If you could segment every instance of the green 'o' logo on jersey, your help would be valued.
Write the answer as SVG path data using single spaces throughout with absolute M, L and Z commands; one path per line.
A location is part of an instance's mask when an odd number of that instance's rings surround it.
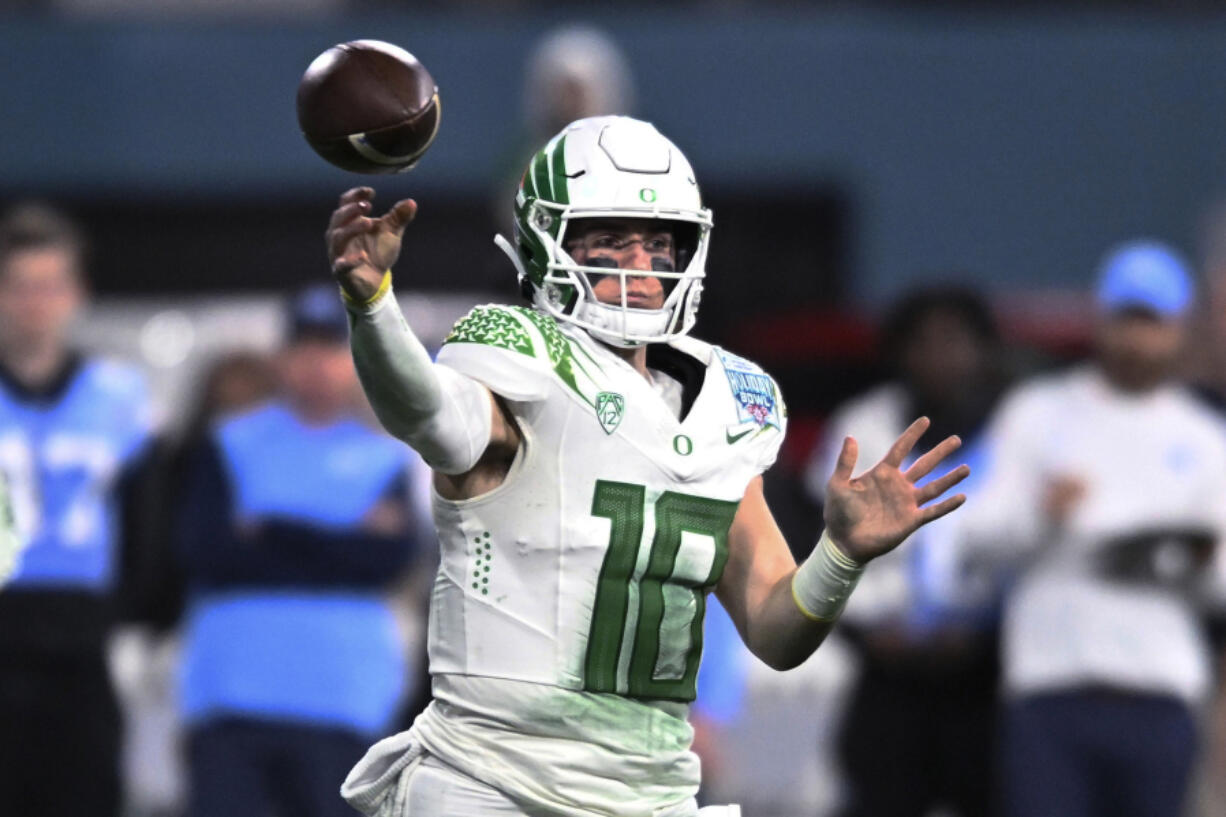
M 654 203 L 657 198 L 657 194 L 654 189 L 644 187 L 639 192 L 639 196 L 642 201 L 646 203 Z
M 625 401 L 623 396 L 617 393 L 607 392 L 601 392 L 596 396 L 595 409 L 598 420 L 606 434 L 612 434 L 620 423 L 624 412 Z
M 682 456 L 687 456 L 691 454 L 693 450 L 693 443 L 690 437 L 683 434 L 677 434 L 673 440 L 673 445 L 675 452 Z

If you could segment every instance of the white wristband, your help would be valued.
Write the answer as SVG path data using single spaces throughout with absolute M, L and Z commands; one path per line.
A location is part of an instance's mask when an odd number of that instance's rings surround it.
M 866 566 L 856 562 L 842 552 L 825 530 L 812 554 L 799 567 L 792 581 L 793 598 L 801 613 L 813 621 L 831 622 L 839 617 Z

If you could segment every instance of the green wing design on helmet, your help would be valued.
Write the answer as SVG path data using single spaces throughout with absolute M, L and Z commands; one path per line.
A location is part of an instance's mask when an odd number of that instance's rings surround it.
M 550 255 L 548 250 L 535 233 L 533 227 L 544 230 L 556 241 L 562 221 L 549 210 L 535 206 L 538 201 L 563 207 L 569 203 L 568 178 L 566 174 L 565 157 L 566 134 L 562 133 L 553 139 L 533 157 L 524 174 L 514 208 L 519 244 L 519 255 L 529 279 L 538 286 L 543 283 Z
M 565 162 L 565 152 L 566 134 L 562 133 L 555 137 L 541 150 L 535 154 L 523 179 L 525 195 L 563 205 L 569 203 Z

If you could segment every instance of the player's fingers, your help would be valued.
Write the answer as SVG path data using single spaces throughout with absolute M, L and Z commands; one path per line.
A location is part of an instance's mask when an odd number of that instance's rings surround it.
M 406 199 L 398 202 L 381 218 L 385 226 L 398 233 L 402 232 L 409 223 L 415 218 L 417 211 L 417 203 L 411 199 Z
M 921 436 L 928 429 L 930 422 L 927 417 L 920 417 L 911 424 L 894 443 L 887 453 L 882 462 L 894 468 L 900 467 L 903 462 Z
M 855 439 L 849 436 L 845 438 L 830 481 L 832 483 L 844 483 L 850 480 L 858 457 L 858 445 Z
M 948 514 L 960 507 L 966 502 L 966 494 L 958 494 L 937 504 L 926 507 L 921 510 L 921 524 L 925 524 Z
M 369 212 L 371 205 L 369 201 L 365 200 L 357 200 L 342 205 L 333 211 L 332 215 L 329 221 L 328 228 L 330 230 L 335 228 L 359 215 Z
M 917 503 L 922 505 L 943 494 L 952 487 L 965 479 L 970 473 L 970 467 L 964 464 L 919 488 L 916 495 Z
M 339 196 L 338 205 L 344 205 L 357 200 L 369 200 L 373 199 L 375 192 L 373 188 L 366 186 L 359 186 L 347 190 Z
M 358 217 L 328 233 L 328 246 L 330 257 L 337 258 L 344 254 L 346 246 L 354 239 L 362 235 L 369 233 L 376 228 L 378 224 L 377 220 L 364 217 Z
M 961 446 L 961 441 L 958 436 L 954 435 L 947 438 L 917 459 L 904 474 L 907 479 L 914 483 L 928 474 L 942 461 Z
M 362 264 L 367 262 L 366 254 L 359 252 L 352 252 L 335 259 L 332 264 L 332 272 L 338 279 Z

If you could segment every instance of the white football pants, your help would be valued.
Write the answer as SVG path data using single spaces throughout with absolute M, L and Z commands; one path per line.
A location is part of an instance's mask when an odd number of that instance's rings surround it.
M 404 812 L 399 817 L 530 817 L 512 801 L 496 789 L 467 776 L 427 755 L 412 770 L 405 770 L 408 775 Z
M 406 808 L 398 817 L 540 817 L 535 814 L 524 810 L 499 791 L 456 770 L 427 754 L 413 769 L 408 770 Z M 739 806 L 710 806 L 698 810 L 698 817 L 742 817 Z

